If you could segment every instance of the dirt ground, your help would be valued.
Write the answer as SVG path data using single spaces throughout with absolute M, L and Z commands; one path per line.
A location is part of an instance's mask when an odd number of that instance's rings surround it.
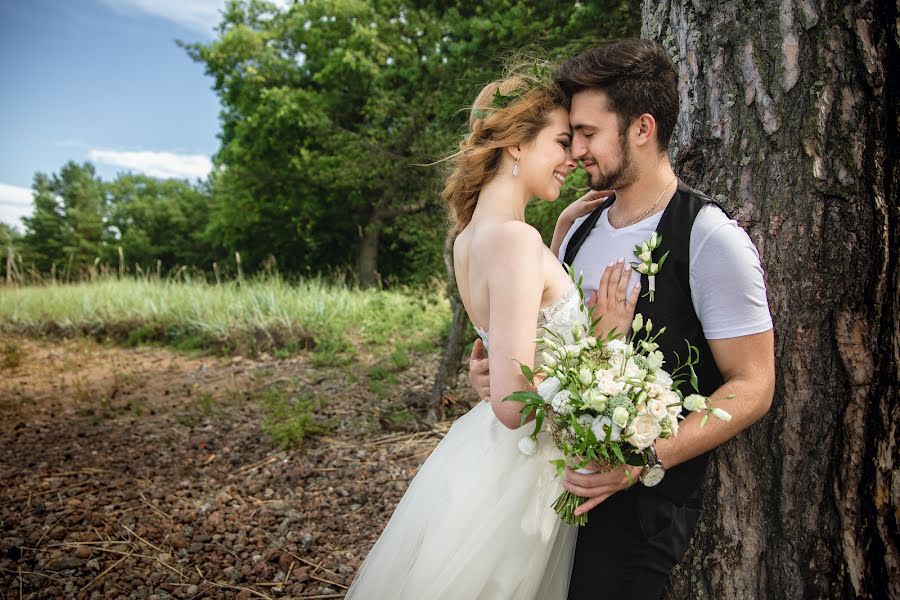
M 120 349 L 86 340 L 34 340 L 7 337 L 0 372 L 0 598 L 105 598 L 154 599 L 177 598 L 342 598 L 356 569 L 384 526 L 416 470 L 449 427 L 446 422 L 431 428 L 408 422 L 402 432 L 383 429 L 382 408 L 357 365 L 324 369 L 313 367 L 306 358 L 193 357 L 159 348 Z M 293 395 L 316 398 L 315 418 L 328 426 L 326 432 L 288 451 L 280 449 L 261 427 L 266 415 L 265 398 L 273 389 L 287 399 Z M 390 385 L 405 394 L 427 393 L 436 357 L 417 357 L 415 367 L 396 374 Z

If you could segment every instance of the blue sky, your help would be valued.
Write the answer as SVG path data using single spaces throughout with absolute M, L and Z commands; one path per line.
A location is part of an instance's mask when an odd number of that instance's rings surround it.
M 127 170 L 153 175 L 193 178 L 204 177 L 210 167 L 209 158 L 217 149 L 219 103 L 201 64 L 194 63 L 175 42 L 176 38 L 190 42 L 211 40 L 224 0 L 0 0 L 0 127 L 0 220 L 22 228 L 19 217 L 30 212 L 30 188 L 34 172 L 56 173 L 66 161 L 91 161 L 106 181 Z

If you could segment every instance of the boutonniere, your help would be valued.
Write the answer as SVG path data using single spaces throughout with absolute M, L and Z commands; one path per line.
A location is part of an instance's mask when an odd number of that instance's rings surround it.
M 655 277 L 660 271 L 669 252 L 664 253 L 657 262 L 653 262 L 652 254 L 659 246 L 661 242 L 661 236 L 655 231 L 648 240 L 640 244 L 635 246 L 634 254 L 640 262 L 632 264 L 638 272 L 648 277 L 648 292 L 644 296 L 649 295 L 649 302 L 654 302 L 655 284 Z

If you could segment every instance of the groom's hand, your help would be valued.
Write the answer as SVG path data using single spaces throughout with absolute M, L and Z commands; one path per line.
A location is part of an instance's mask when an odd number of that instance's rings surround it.
M 483 341 L 479 338 L 474 343 L 469 362 L 469 380 L 471 385 L 481 399 L 490 403 L 490 388 L 489 361 L 485 351 Z
M 565 489 L 588 500 L 577 507 L 575 514 L 580 515 L 592 509 L 614 494 L 625 489 L 638 482 L 643 467 L 625 465 L 609 471 L 590 474 L 580 474 L 571 469 L 567 469 L 564 485 Z

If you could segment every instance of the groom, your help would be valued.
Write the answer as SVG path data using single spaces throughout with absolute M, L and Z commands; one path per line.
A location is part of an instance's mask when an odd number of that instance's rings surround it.
M 591 510 L 587 526 L 580 528 L 569 592 L 569 600 L 608 598 L 643 600 L 660 596 L 670 573 L 685 552 L 699 516 L 702 484 L 710 451 L 735 436 L 764 415 L 771 404 L 774 388 L 774 339 L 759 256 L 749 237 L 714 201 L 677 179 L 668 160 L 668 145 L 679 114 L 677 75 L 665 51 L 654 42 L 632 39 L 588 50 L 562 64 L 555 79 L 571 100 L 572 152 L 588 172 L 592 190 L 616 189 L 616 193 L 587 214 L 577 215 L 585 204 L 575 203 L 559 215 L 553 247 L 560 247 L 559 258 L 584 275 L 584 282 L 598 282 L 605 267 L 619 259 L 635 264 L 634 248 L 658 232 L 662 242 L 652 254 L 653 263 L 669 253 L 654 282 L 655 290 L 651 301 L 649 278 L 632 271 L 632 282 L 642 284 L 642 295 L 635 310 L 667 331 L 657 339 L 669 370 L 686 357 L 685 339 L 699 350 L 699 363 L 695 367 L 701 392 L 733 416 L 727 423 L 713 419 L 701 428 L 699 414 L 692 413 L 681 423 L 676 438 L 656 441 L 647 465 L 588 475 L 567 471 L 565 488 L 587 499 L 579 510 Z M 482 397 L 489 394 L 487 363 L 478 344 L 470 361 L 470 379 Z M 585 298 L 597 291 L 597 283 L 585 283 Z

